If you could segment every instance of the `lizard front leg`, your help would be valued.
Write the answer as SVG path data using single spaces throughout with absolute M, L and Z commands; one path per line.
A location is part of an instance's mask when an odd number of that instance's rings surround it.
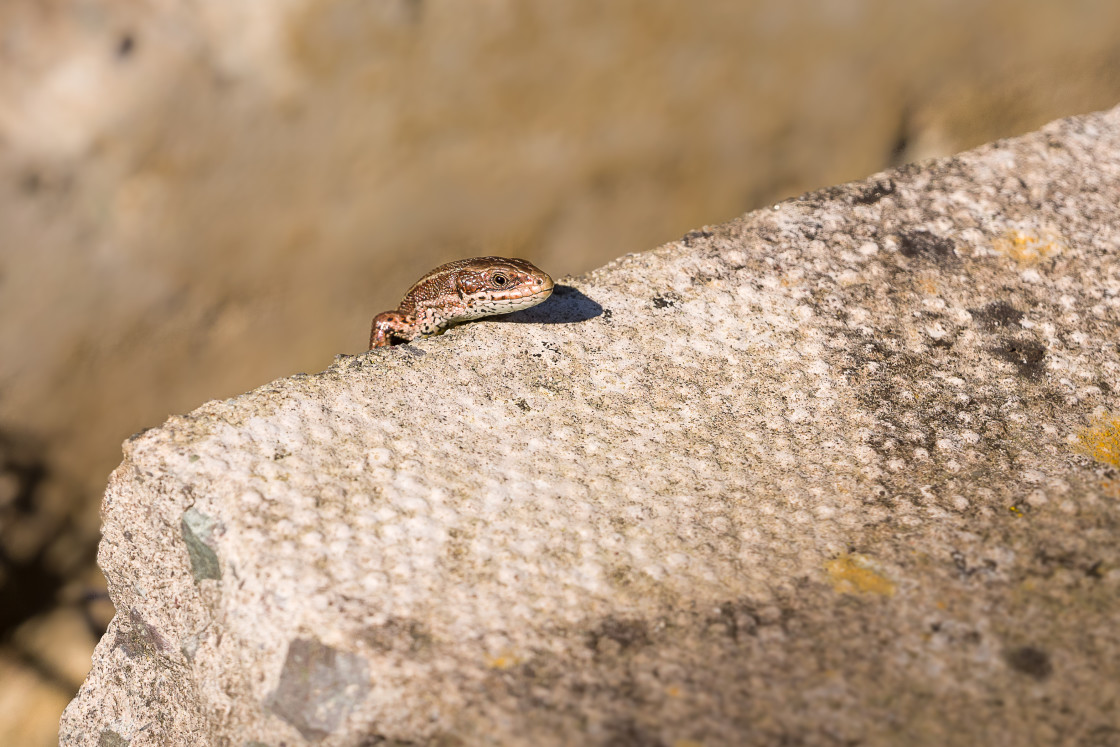
M 406 314 L 399 311 L 387 311 L 376 316 L 372 321 L 369 349 L 392 345 L 392 339 L 411 340 L 418 336 L 421 332 L 417 317 L 411 314 Z

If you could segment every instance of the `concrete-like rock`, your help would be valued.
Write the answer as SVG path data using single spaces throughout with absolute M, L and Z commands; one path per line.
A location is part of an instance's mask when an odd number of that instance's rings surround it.
M 574 279 L 515 323 L 479 322 L 415 344 L 342 359 L 322 374 L 287 378 L 227 402 L 215 402 L 133 438 L 105 496 L 101 562 L 119 613 L 96 653 L 93 672 L 62 720 L 62 744 L 645 744 L 1108 744 L 1120 739 L 1120 502 L 1115 411 L 1120 377 L 1120 117 L 1119 110 L 1056 123 L 1035 134 L 793 200 Z
M 1016 0 L 846 0 L 804 13 L 786 0 L 672 2 L 579 0 L 279 0 L 2 0 L 0 15 L 0 657 L 16 669 L 0 677 L 0 745 L 26 742 L 38 712 L 51 742 L 62 707 L 86 676 L 94 637 L 69 637 L 39 651 L 13 648 L 17 626 L 39 641 L 60 615 L 80 615 L 71 603 L 105 582 L 94 565 L 100 497 L 126 435 L 212 398 L 229 396 L 293 371 L 318 370 L 336 353 L 362 350 L 371 314 L 395 306 L 403 289 L 430 267 L 470 253 L 522 255 L 558 275 L 588 270 L 627 252 L 652 247 L 702 222 L 719 222 L 772 201 L 919 158 L 948 154 L 1120 100 L 1120 2 L 1085 0 L 1077 8 Z M 49 709 L 24 708 L 29 677 L 56 694 Z M 62 651 L 77 679 L 59 678 L 54 664 Z M 18 473 L 4 458 L 18 448 Z

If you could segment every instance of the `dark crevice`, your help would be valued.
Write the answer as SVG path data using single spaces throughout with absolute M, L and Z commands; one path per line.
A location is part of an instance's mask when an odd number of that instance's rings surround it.
M 0 645 L 11 642 L 13 634 L 23 623 L 56 607 L 60 591 L 71 580 L 72 568 L 62 568 L 51 556 L 50 548 L 59 541 L 82 542 L 70 518 L 59 519 L 50 530 L 42 532 L 33 548 L 15 553 L 10 543 L 12 537 L 27 538 L 24 529 L 42 523 L 43 495 L 50 473 L 41 451 L 24 439 L 0 432 L 0 476 L 9 487 L 6 495 L 0 496 L 0 583 Z M 92 542 L 80 554 L 92 562 L 96 552 Z

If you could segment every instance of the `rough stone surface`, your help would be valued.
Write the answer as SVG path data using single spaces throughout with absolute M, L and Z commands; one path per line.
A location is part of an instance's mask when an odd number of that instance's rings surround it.
M 477 322 L 427 341 L 340 360 L 320 375 L 290 377 L 226 402 L 213 402 L 133 438 L 104 498 L 101 559 L 118 613 L 95 658 L 92 674 L 62 719 L 62 742 L 214 745 L 524 744 L 676 745 L 1115 744 L 1120 738 L 1120 491 L 1116 410 L 1120 373 L 1120 117 L 1120 110 L 1058 122 L 1030 136 L 805 196 L 573 279 L 552 300 L 507 322 Z
M 779 199 L 921 158 L 952 153 L 1120 101 L 1120 4 L 1112 0 L 1041 1 L 852 0 L 816 2 L 812 13 L 786 0 L 611 0 L 0 0 L 0 670 L 0 745 L 53 746 L 60 713 L 85 678 L 97 635 L 46 638 L 63 616 L 69 628 L 84 625 L 88 607 L 74 602 L 106 584 L 95 565 L 100 497 L 127 435 L 212 398 L 225 398 L 294 371 L 319 371 L 335 353 L 363 350 L 373 313 L 396 307 L 403 290 L 430 267 L 473 253 L 523 256 L 559 275 L 585 271 L 627 252 L 653 247 L 702 222 L 719 222 Z M 103 630 L 113 612 L 99 600 L 93 628 Z M 16 639 L 43 641 L 30 650 Z

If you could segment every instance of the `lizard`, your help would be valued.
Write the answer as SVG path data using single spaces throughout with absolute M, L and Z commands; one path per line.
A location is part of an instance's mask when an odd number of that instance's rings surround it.
M 370 337 L 370 349 L 392 345 L 394 340 L 408 341 L 416 338 L 438 335 L 454 324 L 493 315 L 509 313 L 534 306 L 546 300 L 553 293 L 554 283 L 551 277 L 526 260 L 500 257 L 477 257 L 444 264 L 428 272 L 407 291 L 397 309 L 380 313 L 373 319 Z

